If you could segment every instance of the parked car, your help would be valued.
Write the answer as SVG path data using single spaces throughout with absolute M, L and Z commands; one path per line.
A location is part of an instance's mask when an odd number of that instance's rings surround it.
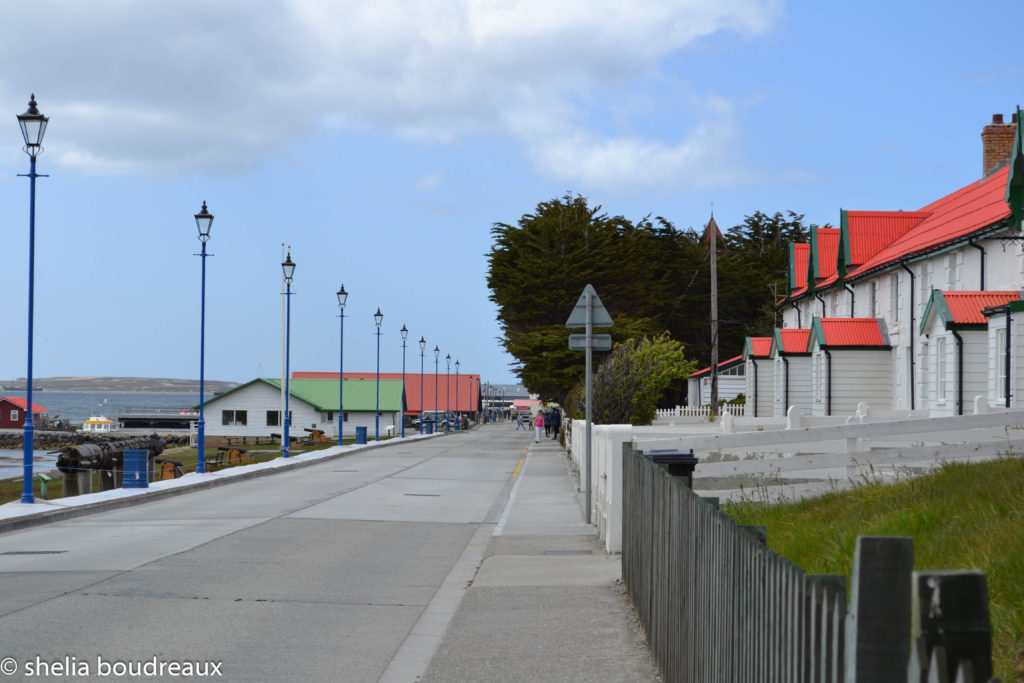
M 423 424 L 435 422 L 435 416 L 437 423 L 433 431 L 450 429 L 454 429 L 457 417 L 456 413 L 452 411 L 424 411 L 419 418 L 413 420 L 413 426 L 418 429 L 422 420 Z

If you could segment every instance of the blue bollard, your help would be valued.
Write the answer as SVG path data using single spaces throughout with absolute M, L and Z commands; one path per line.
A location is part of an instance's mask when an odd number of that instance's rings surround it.
M 356 437 L 355 444 L 367 444 L 367 427 L 363 426 L 356 426 Z
M 148 488 L 148 450 L 125 450 L 123 453 L 123 465 L 122 488 Z

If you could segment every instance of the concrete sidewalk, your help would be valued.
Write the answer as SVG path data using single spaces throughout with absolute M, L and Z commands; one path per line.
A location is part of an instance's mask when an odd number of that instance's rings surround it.
M 530 444 L 524 454 L 507 503 L 495 525 L 480 566 L 466 590 L 422 681 L 660 681 L 639 625 L 621 585 L 620 557 L 606 555 L 593 527 L 584 522 L 581 496 L 569 471 L 565 453 L 556 441 L 548 440 Z

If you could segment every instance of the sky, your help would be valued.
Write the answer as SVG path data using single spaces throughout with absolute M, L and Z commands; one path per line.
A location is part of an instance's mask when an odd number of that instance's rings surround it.
M 426 370 L 432 372 L 434 345 L 464 372 L 498 384 L 516 381 L 485 282 L 493 223 L 514 223 L 542 202 L 570 193 L 632 220 L 661 215 L 680 228 L 702 227 L 713 212 L 723 231 L 755 212 L 797 211 L 810 223 L 838 225 L 840 210 L 914 210 L 981 177 L 981 130 L 997 112 L 1008 118 L 1024 100 L 1024 63 L 1011 50 L 1024 15 L 1020 0 L 834 3 L 770 0 L 278 0 L 246 1 L 40 0 L 0 7 L 0 109 L 10 112 L 0 131 L 0 231 L 3 247 L 0 379 L 27 376 L 29 181 L 17 120 L 32 92 L 49 121 L 37 179 L 33 376 L 143 376 L 199 378 L 201 259 L 194 218 L 204 200 L 215 217 L 206 262 L 205 377 L 237 382 L 282 375 L 282 244 L 296 264 L 291 301 L 291 370 L 337 370 L 342 346 L 336 292 L 342 283 L 349 292 L 343 339 L 345 370 L 374 371 L 378 339 L 372 315 L 381 310 L 380 368 L 393 373 L 402 370 L 401 326 L 408 327 L 407 370 L 419 371 L 419 337 L 427 341 Z M 615 292 L 598 292 L 607 305 Z

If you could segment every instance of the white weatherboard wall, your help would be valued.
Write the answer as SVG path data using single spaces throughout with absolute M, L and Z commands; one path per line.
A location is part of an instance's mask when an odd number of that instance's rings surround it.
M 778 417 L 786 417 L 789 407 L 795 406 L 806 414 L 811 414 L 813 402 L 811 379 L 811 356 L 786 356 L 775 364 L 776 374 L 775 382 L 777 387 L 773 404 L 773 416 Z M 788 363 L 788 404 L 786 400 L 787 375 L 787 361 Z
M 1005 376 L 1006 354 L 1007 315 L 1003 312 L 989 317 L 988 342 L 989 404 L 995 409 L 1006 408 L 1004 377 Z M 1024 368 L 1020 349 L 1024 347 L 1024 312 L 1012 312 L 1010 316 L 1010 327 L 1009 331 L 1011 352 L 1009 361 L 1010 383 L 1010 409 L 1024 404 L 1020 397 L 1024 396 L 1024 377 L 1020 376 Z
M 772 359 L 766 358 L 746 358 L 746 386 L 745 393 L 747 404 L 746 416 L 755 416 L 755 399 L 756 401 L 756 416 L 764 417 L 773 415 L 774 391 L 774 380 L 775 372 Z
M 891 352 L 888 348 L 872 350 L 832 348 L 830 352 L 831 358 L 831 415 L 856 413 L 858 404 L 862 402 L 871 406 L 888 407 L 892 402 Z M 816 390 L 811 412 L 815 416 L 827 415 L 829 384 L 829 358 L 814 340 L 811 367 L 811 381 Z
M 936 320 L 928 327 L 928 350 L 927 366 L 920 370 L 928 373 L 927 383 L 928 393 L 926 406 L 931 417 L 957 415 L 958 383 L 960 376 L 958 372 L 957 341 L 952 332 L 945 330 L 941 320 Z M 989 398 L 989 369 L 988 344 L 989 336 L 987 330 L 964 330 L 959 332 L 963 345 L 963 414 L 973 413 L 974 400 L 978 396 Z M 939 375 L 945 371 L 945 396 L 942 395 L 943 384 Z M 944 351 L 944 360 L 939 358 L 940 349 Z

